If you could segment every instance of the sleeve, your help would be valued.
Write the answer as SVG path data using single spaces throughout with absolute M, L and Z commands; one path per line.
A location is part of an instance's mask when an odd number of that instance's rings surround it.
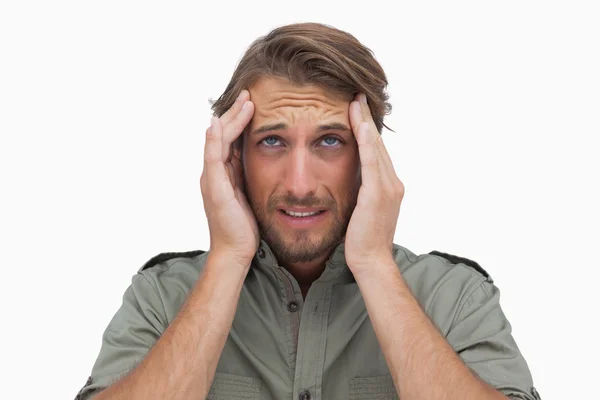
M 122 304 L 103 333 L 101 349 L 92 370 L 91 376 L 74 400 L 88 400 L 130 372 L 143 358 L 160 337 L 166 327 L 162 302 L 156 290 L 142 272 L 132 277 L 132 282 L 123 295 Z
M 447 336 L 447 340 L 465 363 L 479 378 L 498 390 L 511 399 L 530 400 L 540 400 L 540 396 L 533 385 L 531 373 L 527 364 L 512 336 L 512 329 L 500 306 L 499 300 L 500 294 L 498 289 L 491 281 L 485 280 L 480 283 L 466 299 L 459 310 Z

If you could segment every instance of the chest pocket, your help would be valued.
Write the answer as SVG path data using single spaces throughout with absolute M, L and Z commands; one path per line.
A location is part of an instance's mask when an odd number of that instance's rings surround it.
M 249 377 L 245 377 L 229 374 L 216 372 L 214 379 L 207 397 L 207 400 L 259 400 L 262 386 L 262 380 L 259 378 Z
M 383 375 L 385 376 L 367 377 L 356 377 L 351 379 L 349 385 L 349 396 L 350 400 L 399 400 L 391 375 Z

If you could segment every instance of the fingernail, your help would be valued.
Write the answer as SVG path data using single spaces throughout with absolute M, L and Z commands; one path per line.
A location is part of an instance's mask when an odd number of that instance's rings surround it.
M 360 100 L 361 102 L 366 104 L 367 102 L 367 98 L 365 94 L 363 92 L 360 96 Z
M 242 90 L 239 94 L 236 100 L 239 100 L 243 97 L 245 90 Z
M 211 128 L 215 126 L 215 122 L 217 117 L 213 116 L 212 118 L 211 116 L 210 125 Z

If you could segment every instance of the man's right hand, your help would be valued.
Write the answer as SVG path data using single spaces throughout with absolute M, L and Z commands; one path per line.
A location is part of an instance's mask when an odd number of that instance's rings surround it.
M 258 247 L 259 237 L 257 223 L 243 192 L 242 166 L 240 160 L 232 152 L 231 145 L 242 132 L 254 114 L 254 106 L 249 100 L 249 92 L 243 91 L 235 103 L 221 118 L 213 118 L 207 131 L 204 158 L 204 167 L 200 181 L 201 190 L 210 231 L 210 253 L 205 261 L 203 272 L 199 275 L 196 286 L 190 293 L 174 320 L 170 322 L 154 343 L 142 341 L 134 329 L 149 330 L 143 325 L 130 325 L 136 318 L 122 320 L 119 331 L 127 332 L 127 336 L 119 336 L 125 344 L 130 343 L 129 336 L 135 336 L 136 346 L 142 347 L 148 343 L 149 352 L 137 367 L 93 398 L 100 400 L 137 400 L 174 398 L 181 399 L 206 399 L 214 378 L 219 359 L 232 326 L 242 288 L 253 257 Z M 125 358 L 116 357 L 112 362 L 116 365 Z M 137 305 L 138 296 L 132 300 Z M 137 318 L 144 318 L 144 313 Z
M 242 164 L 240 160 L 232 150 L 232 144 L 240 135 L 254 114 L 254 105 L 249 99 L 249 91 L 243 90 L 231 108 L 219 118 L 215 117 L 211 118 L 211 125 L 207 130 L 204 157 L 204 166 L 200 181 L 201 190 L 210 233 L 210 252 L 219 258 L 233 262 L 243 266 L 249 266 L 259 244 L 259 232 L 256 220 L 244 193 Z

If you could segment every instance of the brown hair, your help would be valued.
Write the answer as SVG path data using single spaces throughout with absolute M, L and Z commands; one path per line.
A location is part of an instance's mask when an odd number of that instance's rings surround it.
M 350 34 L 327 25 L 316 23 L 300 23 L 278 27 L 266 35 L 258 38 L 251 44 L 237 66 L 229 83 L 223 94 L 211 104 L 214 115 L 220 117 L 231 107 L 240 92 L 251 87 L 259 78 L 267 76 L 284 78 L 297 85 L 311 84 L 319 86 L 334 96 L 353 98 L 357 93 L 365 93 L 377 128 L 381 134 L 383 126 L 389 129 L 383 122 L 384 116 L 391 112 L 391 107 L 386 89 L 388 82 L 382 67 L 375 59 L 371 51 Z

